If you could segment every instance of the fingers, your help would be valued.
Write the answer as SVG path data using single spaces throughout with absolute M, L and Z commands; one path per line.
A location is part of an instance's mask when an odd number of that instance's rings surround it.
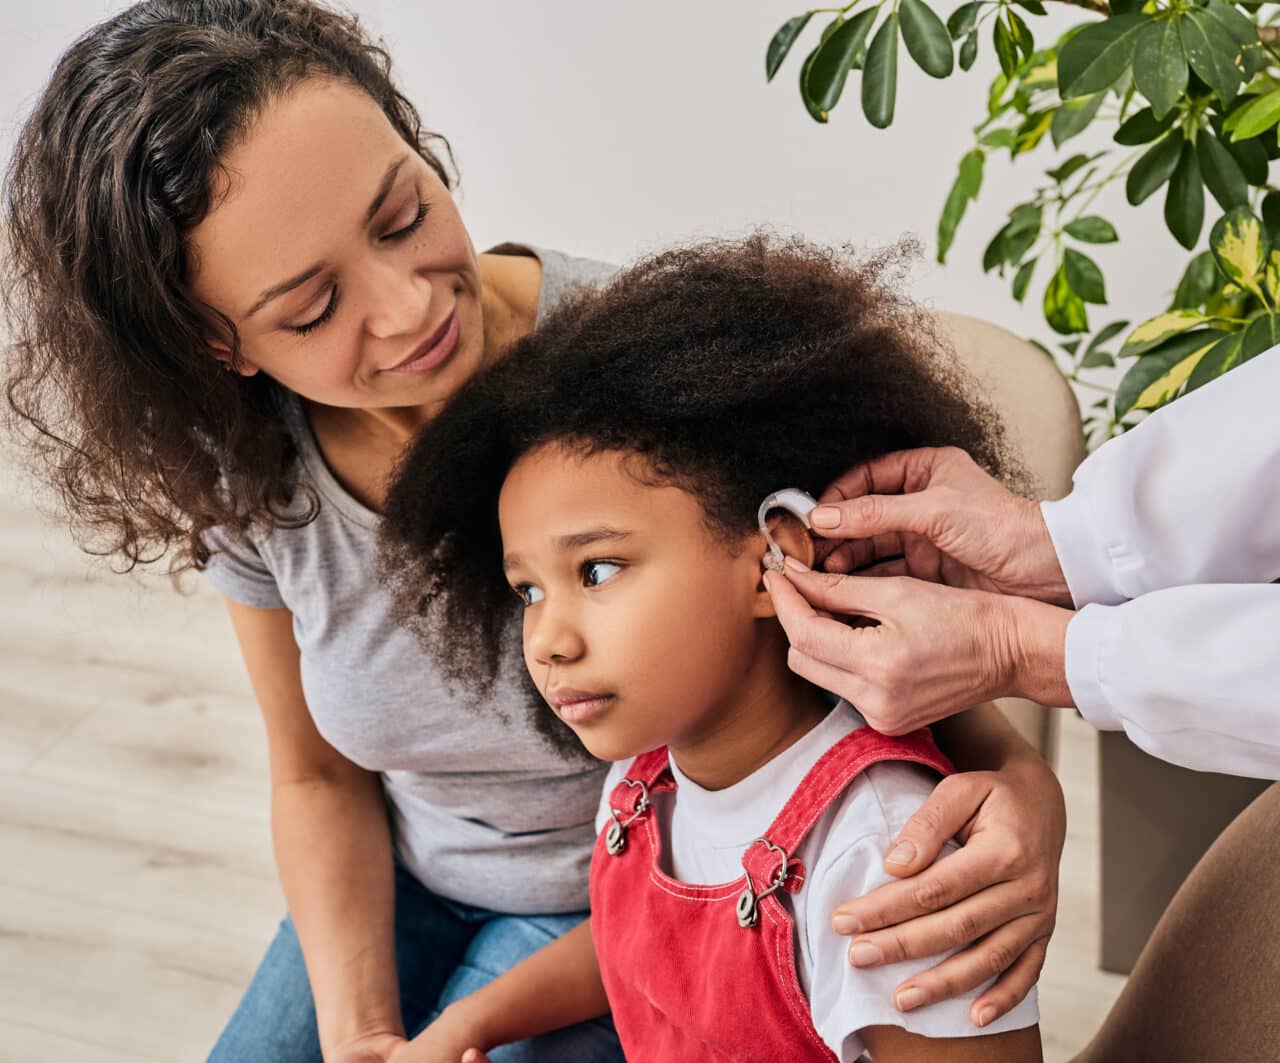
M 818 500 L 823 503 L 847 500 L 870 494 L 899 494 L 907 490 L 918 489 L 926 483 L 934 459 L 939 452 L 933 448 L 920 448 L 911 450 L 893 452 L 854 466 L 832 483 Z
M 1012 969 L 1028 950 L 1046 937 L 1039 915 L 1024 917 L 1000 928 L 966 949 L 956 953 L 934 967 L 902 983 L 895 991 L 895 1004 L 901 1011 L 910 1011 L 943 1000 L 959 996 Z M 1000 998 L 1004 1002 L 1013 997 L 1016 985 L 1020 985 L 1026 974 L 1026 968 L 1019 970 L 1014 982 Z M 1033 958 L 1037 972 L 1044 959 L 1042 955 Z M 990 1004 L 983 1004 L 979 1011 L 984 1011 Z
M 979 1027 L 987 1026 L 1009 1012 L 1023 1000 L 1038 980 L 1046 958 L 1049 936 L 1045 935 L 1034 942 L 997 981 L 974 1002 L 970 1010 L 971 1020 Z
M 795 587 L 809 605 L 835 613 L 849 615 L 860 615 L 881 619 L 895 598 L 894 592 L 900 590 L 900 585 L 883 580 L 801 569 L 789 558 L 784 575 Z
M 468 1049 L 464 1054 L 462 1058 L 462 1063 L 489 1063 L 488 1057 L 483 1053 L 476 1049 Z
M 960 834 L 990 794 L 993 787 L 992 779 L 985 773 L 961 773 L 942 780 L 924 803 L 905 824 L 885 860 L 884 867 L 889 873 L 904 878 L 917 874 L 932 865 L 948 841 Z M 954 859 L 947 866 L 939 869 L 939 874 L 947 874 Z M 957 890 L 961 885 L 958 880 L 950 889 Z M 959 878 L 959 873 L 950 873 L 948 877 Z

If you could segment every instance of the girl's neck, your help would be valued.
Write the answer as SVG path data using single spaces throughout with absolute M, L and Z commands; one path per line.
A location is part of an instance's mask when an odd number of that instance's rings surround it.
M 707 790 L 719 790 L 740 782 L 787 749 L 821 722 L 832 709 L 829 700 L 817 689 L 786 668 L 786 637 L 778 624 L 764 622 L 763 644 L 754 659 L 759 663 L 747 675 L 737 693 L 689 735 L 669 746 L 671 754 L 683 774 Z

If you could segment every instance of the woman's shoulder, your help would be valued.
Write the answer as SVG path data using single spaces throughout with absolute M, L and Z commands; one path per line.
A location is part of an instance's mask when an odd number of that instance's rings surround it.
M 533 270 L 540 270 L 537 292 L 537 318 L 541 318 L 569 297 L 585 288 L 598 287 L 608 282 L 618 271 L 619 265 L 532 244 L 513 242 L 505 242 L 485 251 L 490 269 L 499 271 L 517 284 Z

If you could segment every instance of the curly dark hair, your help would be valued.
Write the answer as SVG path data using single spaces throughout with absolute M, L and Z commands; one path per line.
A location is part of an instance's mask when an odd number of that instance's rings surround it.
M 640 456 L 643 482 L 681 487 L 699 498 L 710 531 L 732 547 L 757 531 L 757 506 L 768 493 L 792 485 L 817 494 L 854 462 L 901 448 L 938 444 L 961 446 L 989 471 L 1018 483 L 1022 474 L 1004 449 L 1002 425 L 936 332 L 931 317 L 902 296 L 901 268 L 913 251 L 904 245 L 861 258 L 759 233 L 742 241 L 701 243 L 662 252 L 628 269 L 605 288 L 563 304 L 537 331 L 515 343 L 504 360 L 466 384 L 402 457 L 385 503 L 379 568 L 403 622 L 416 631 L 451 681 L 480 701 L 488 695 L 519 606 L 504 577 L 497 501 L 506 476 L 520 456 L 555 441 L 578 453 L 621 452 Z M 535 689 L 528 683 L 529 705 L 549 720 Z
M 13 342 L 5 371 L 10 419 L 28 440 L 35 469 L 54 485 L 82 545 L 91 552 L 118 556 L 126 569 L 170 556 L 170 572 L 203 566 L 210 556 L 202 534 L 218 525 L 240 533 L 253 523 L 294 524 L 302 517 L 285 515 L 293 492 L 294 449 L 282 420 L 280 388 L 262 374 L 247 379 L 221 371 L 206 337 L 219 336 L 240 357 L 234 324 L 190 294 L 188 234 L 208 213 L 221 161 L 267 104 L 307 76 L 334 77 L 366 92 L 447 186 L 452 186 L 453 160 L 446 140 L 423 129 L 418 113 L 391 81 L 389 54 L 350 16 L 309 0 L 145 0 L 89 30 L 64 54 L 22 131 L 6 179 L 5 210 L 9 244 L 3 290 Z

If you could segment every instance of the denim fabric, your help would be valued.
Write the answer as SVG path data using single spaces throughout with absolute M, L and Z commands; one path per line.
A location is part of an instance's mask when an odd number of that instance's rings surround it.
M 477 989 L 536 950 L 576 926 L 587 913 L 543 916 L 510 916 L 461 904 L 434 895 L 397 863 L 395 940 L 403 1019 L 409 1037 L 421 1031 L 448 1004 Z M 322 1063 L 314 1006 L 300 946 L 291 920 L 284 918 L 244 996 L 209 1057 L 209 1063 Z M 570 1060 L 580 1063 L 622 1063 L 624 1058 L 609 1018 L 603 1018 L 489 1052 L 494 1063 L 547 1063 Z

